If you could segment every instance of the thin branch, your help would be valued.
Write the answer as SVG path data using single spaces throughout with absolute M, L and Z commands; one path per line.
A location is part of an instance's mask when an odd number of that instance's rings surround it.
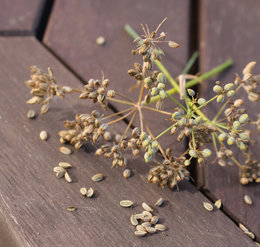
M 109 97 L 107 97 L 105 98 L 109 101 L 111 101 L 123 104 L 127 105 L 136 106 L 136 104 L 131 102 L 120 100 Z
M 117 92 L 115 92 L 116 96 L 117 94 L 118 96 L 123 98 L 130 102 L 135 103 L 133 100 L 122 94 Z
M 113 124 L 122 120 L 134 112 L 136 109 L 134 109 L 125 115 L 115 120 L 111 121 L 106 124 L 110 125 Z
M 144 106 L 140 107 L 148 110 L 157 112 L 162 114 L 169 115 L 170 115 L 171 117 L 172 113 L 165 111 L 160 110 L 146 106 Z
M 110 115 L 103 118 L 101 119 L 103 120 L 116 116 L 128 111 L 132 110 L 134 108 L 132 107 L 125 109 L 121 111 Z
M 135 111 L 129 123 L 122 136 L 119 143 L 121 143 L 121 142 L 124 138 L 133 121 L 136 115 L 137 111 L 135 108 Z

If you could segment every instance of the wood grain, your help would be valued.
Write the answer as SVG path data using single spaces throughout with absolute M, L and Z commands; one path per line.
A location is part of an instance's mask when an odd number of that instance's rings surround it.
M 71 96 L 63 100 L 55 100 L 50 111 L 46 116 L 32 120 L 26 119 L 26 112 L 30 107 L 25 105 L 25 101 L 29 94 L 23 82 L 29 75 L 28 67 L 33 63 L 43 68 L 50 66 L 54 69 L 56 77 L 65 84 L 77 87 L 81 86 L 80 82 L 70 73 L 32 37 L 13 38 L 0 38 L 0 54 L 1 58 L 0 77 L 1 86 L 0 99 L 1 164 L 0 169 L 0 211 L 9 225 L 13 233 L 19 240 L 19 246 L 166 246 L 231 246 L 256 246 L 253 242 L 240 231 L 237 226 L 220 211 L 208 212 L 203 209 L 202 202 L 208 200 L 187 181 L 183 182 L 180 186 L 180 192 L 165 190 L 147 184 L 144 180 L 144 175 L 148 167 L 144 165 L 142 159 L 134 159 L 129 161 L 129 165 L 134 171 L 136 175 L 125 181 L 122 176 L 122 169 L 111 169 L 108 161 L 93 155 L 93 147 L 87 144 L 86 149 L 70 156 L 65 156 L 58 152 L 58 139 L 55 133 L 62 128 L 62 120 L 72 117 L 76 111 L 89 111 L 94 107 L 90 104 L 83 104 L 75 97 Z M 142 211 L 140 204 L 144 201 L 150 204 L 156 201 L 159 197 L 163 197 L 166 202 L 165 206 L 155 211 L 165 225 L 169 226 L 169 231 L 142 238 L 137 238 L 133 235 L 134 230 L 129 221 L 130 214 Z M 56 178 L 52 170 L 55 165 L 61 160 L 69 162 L 73 165 L 70 173 L 74 182 L 70 184 Z M 91 199 L 83 198 L 79 192 L 80 186 L 92 186 L 96 192 L 95 198 Z M 120 207 L 118 202 L 123 199 L 129 199 L 134 201 L 136 206 L 129 209 Z M 97 183 L 91 181 L 91 176 L 100 171 L 107 176 L 104 181 Z M 46 142 L 39 140 L 39 132 L 44 129 L 50 133 L 50 139 Z M 72 212 L 65 211 L 68 204 L 78 207 L 78 211 Z
M 200 31 L 200 40 L 201 60 L 200 64 L 201 72 L 205 72 L 229 58 L 234 59 L 234 66 L 220 77 L 214 78 L 220 80 L 225 83 L 234 81 L 235 73 L 242 74 L 242 70 L 248 62 L 253 61 L 258 62 L 253 72 L 258 75 L 260 71 L 260 52 L 258 48 L 260 40 L 259 35 L 259 26 L 260 18 L 259 11 L 260 5 L 259 1 L 252 0 L 246 1 L 202 1 L 201 8 Z M 208 165 L 205 171 L 205 189 L 209 191 L 214 197 L 222 199 L 227 210 L 237 221 L 241 221 L 260 238 L 260 208 L 259 185 L 240 186 L 239 181 L 239 172 L 237 167 L 230 167 L 224 168 L 217 165 Z M 249 112 L 250 119 L 256 119 L 259 112 L 259 102 L 253 104 L 246 99 L 245 106 Z M 208 98 L 213 96 L 212 87 L 214 80 L 202 84 L 201 90 L 204 96 Z M 260 160 L 259 148 L 260 140 L 260 136 L 254 131 L 252 136 L 256 143 L 252 151 L 255 158 Z M 210 105 L 209 115 L 213 117 L 219 109 L 219 105 L 215 103 Z M 243 198 L 245 194 L 251 196 L 254 202 L 252 206 L 245 205 Z M 246 93 L 241 93 L 241 97 L 247 99 Z M 237 151 L 236 155 L 240 154 Z
M 33 30 L 34 22 L 36 18 L 38 11 L 42 4 L 43 0 L 1 0 L 0 3 L 0 35 L 11 34 L 31 34 Z
M 131 93 L 127 90 L 135 85 L 136 81 L 128 76 L 127 71 L 132 68 L 134 62 L 141 62 L 140 56 L 134 56 L 130 54 L 131 50 L 135 48 L 131 38 L 126 34 L 123 28 L 126 23 L 130 24 L 139 34 L 143 34 L 140 24 L 148 24 L 150 28 L 154 30 L 165 17 L 169 18 L 160 30 L 167 32 L 169 40 L 173 40 L 182 45 L 177 49 L 170 49 L 166 44 L 161 46 L 167 55 L 163 58 L 163 62 L 172 74 L 175 76 L 179 75 L 186 64 L 188 58 L 189 24 L 189 1 L 175 1 L 169 0 L 162 2 L 154 0 L 138 1 L 139 0 L 129 1 L 125 0 L 121 1 L 116 0 L 110 1 L 89 1 L 82 0 L 76 1 L 62 0 L 55 1 L 53 11 L 46 32 L 44 39 L 44 43 L 49 47 L 78 74 L 86 80 L 101 77 L 101 70 L 111 81 L 111 87 L 135 100 L 139 97 L 135 90 Z M 145 117 L 152 131 L 157 135 L 165 129 L 170 126 L 169 116 L 156 113 L 150 111 L 144 110 Z M 160 140 L 164 147 L 169 145 L 175 149 L 176 155 L 183 152 L 183 144 L 173 146 L 176 138 L 166 138 L 163 136 Z M 176 106 L 170 99 L 166 99 L 163 109 L 172 113 Z M 104 36 L 106 40 L 106 44 L 101 47 L 96 45 L 96 38 L 99 36 Z M 123 109 L 120 104 L 113 104 L 119 110 Z M 134 124 L 139 126 L 139 115 Z

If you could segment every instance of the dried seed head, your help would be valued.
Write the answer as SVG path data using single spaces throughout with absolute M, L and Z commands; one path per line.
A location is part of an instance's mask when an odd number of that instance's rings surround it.
M 143 201 L 142 206 L 145 211 L 152 212 L 153 210 L 151 207 L 144 202 Z
M 104 45 L 106 41 L 104 37 L 103 36 L 99 36 L 96 40 L 96 44 L 100 46 L 103 46 Z
M 62 145 L 59 149 L 60 152 L 66 155 L 69 155 L 73 152 L 68 148 L 63 146 Z
M 46 141 L 48 139 L 48 135 L 46 131 L 44 130 L 45 131 L 41 131 L 40 134 L 40 139 Z
M 211 204 L 207 202 L 203 202 L 203 204 L 204 208 L 208 211 L 213 211 L 213 207 L 212 204 Z
M 87 192 L 87 191 L 86 187 L 82 187 L 81 189 L 80 187 L 80 193 L 84 196 L 86 196 Z
M 29 110 L 27 113 L 27 118 L 31 119 L 35 118 L 36 114 L 34 110 Z
M 72 180 L 69 174 L 67 173 L 69 172 L 65 172 L 65 180 L 69 183 L 73 182 L 72 181 Z
M 123 177 L 126 179 L 130 177 L 131 175 L 131 170 L 129 169 L 125 169 L 123 172 Z
M 73 167 L 72 166 L 70 163 L 66 162 L 59 162 L 59 167 L 65 168 L 65 169 Z
M 164 203 L 163 198 L 160 198 L 156 201 L 155 206 L 161 207 L 163 204 Z
M 125 207 L 131 207 L 133 204 L 133 202 L 129 200 L 124 200 L 120 201 L 120 206 Z
M 221 199 L 220 199 L 218 200 L 214 203 L 215 207 L 217 207 L 219 210 L 222 204 Z
M 91 179 L 93 180 L 91 181 L 98 182 L 104 179 L 104 175 L 102 173 L 98 173 L 94 175 L 93 175 Z
M 246 195 L 244 197 L 245 204 L 246 202 L 248 205 L 252 205 L 253 202 L 250 196 Z

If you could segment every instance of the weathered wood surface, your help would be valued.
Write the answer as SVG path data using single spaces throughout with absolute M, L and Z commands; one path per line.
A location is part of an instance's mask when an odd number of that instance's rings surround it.
M 234 59 L 234 66 L 220 77 L 215 78 L 225 83 L 234 81 L 235 77 L 235 73 L 242 74 L 242 70 L 249 61 L 256 61 L 257 64 L 254 70 L 254 74 L 259 74 L 260 68 L 259 33 L 260 14 L 259 14 L 260 2 L 255 0 L 243 1 L 227 1 L 221 0 L 219 1 L 202 1 L 201 5 L 200 28 L 200 52 L 201 59 L 200 64 L 201 72 L 205 72 L 229 58 Z M 239 171 L 237 167 L 229 167 L 223 168 L 216 164 L 206 166 L 205 175 L 205 182 L 204 189 L 217 198 L 221 198 L 227 211 L 233 216 L 235 220 L 242 222 L 260 238 L 260 199 L 259 195 L 260 188 L 257 184 L 245 186 L 239 185 Z M 249 113 L 250 119 L 256 119 L 259 112 L 259 102 L 253 103 L 246 100 L 245 105 Z M 202 84 L 201 91 L 205 97 L 209 98 L 213 96 L 212 87 L 216 81 L 212 80 L 207 83 Z M 253 149 L 253 154 L 256 159 L 260 160 L 259 150 L 260 138 L 259 134 L 255 131 L 252 136 L 256 143 Z M 210 107 L 209 115 L 213 117 L 217 112 L 220 106 L 216 103 L 212 103 Z M 243 198 L 245 194 L 251 196 L 254 202 L 252 206 L 245 205 Z M 241 97 L 247 98 L 247 94 L 241 94 Z
M 128 180 L 124 180 L 122 176 L 122 169 L 111 169 L 108 161 L 93 155 L 93 149 L 91 145 L 87 145 L 86 151 L 82 150 L 70 156 L 65 156 L 58 152 L 58 139 L 56 134 L 62 127 L 63 120 L 72 118 L 76 111 L 90 111 L 94 107 L 90 104 L 82 104 L 76 97 L 70 96 L 63 100 L 55 100 L 50 111 L 46 116 L 31 120 L 26 118 L 27 111 L 30 107 L 25 105 L 25 101 L 29 94 L 23 82 L 29 75 L 28 67 L 33 63 L 43 68 L 50 66 L 54 69 L 56 77 L 65 84 L 80 88 L 81 83 L 70 73 L 32 37 L 16 38 L 1 38 L 0 39 L 0 54 L 1 58 L 0 77 L 1 86 L 0 97 L 1 164 L 0 169 L 0 211 L 16 239 L 21 246 L 148 246 L 256 246 L 253 242 L 239 230 L 237 226 L 220 211 L 208 212 L 203 209 L 202 202 L 208 200 L 187 181 L 183 182 L 180 186 L 180 192 L 172 191 L 147 184 L 144 180 L 144 175 L 148 168 L 141 159 L 129 160 L 129 167 L 135 171 L 135 175 Z M 169 231 L 142 238 L 138 238 L 133 235 L 134 229 L 129 222 L 130 214 L 142 211 L 140 204 L 144 201 L 151 204 L 162 196 L 166 201 L 165 206 L 155 211 L 165 225 L 169 226 Z M 52 170 L 55 165 L 62 160 L 70 162 L 73 166 L 70 172 L 74 182 L 70 184 L 56 178 Z M 92 186 L 96 191 L 96 196 L 92 199 L 83 198 L 79 192 L 80 186 Z M 123 199 L 130 199 L 136 203 L 136 207 L 129 209 L 119 207 L 119 202 Z M 106 175 L 106 179 L 98 183 L 92 182 L 90 177 L 97 172 L 101 172 Z M 46 142 L 39 140 L 39 132 L 44 129 L 50 133 L 50 139 Z M 66 211 L 67 205 L 74 205 L 78 207 L 78 211 L 72 212 Z
M 116 0 L 110 1 L 89 1 L 81 0 L 77 1 L 61 0 L 55 1 L 44 39 L 44 43 L 49 47 L 78 74 L 86 80 L 101 77 L 101 70 L 111 81 L 111 87 L 137 101 L 139 93 L 135 91 L 130 93 L 128 89 L 135 85 L 136 81 L 128 76 L 127 70 L 133 67 L 133 63 L 142 61 L 140 56 L 135 56 L 131 55 L 131 50 L 135 48 L 131 38 L 125 32 L 123 28 L 126 23 L 128 23 L 141 34 L 143 34 L 140 24 L 149 24 L 150 29 L 154 30 L 164 17 L 169 18 L 160 30 L 168 33 L 167 39 L 176 41 L 182 46 L 177 49 L 170 49 L 167 44 L 160 45 L 165 51 L 166 56 L 163 56 L 163 62 L 172 74 L 176 76 L 180 74 L 186 63 L 188 58 L 189 38 L 189 0 L 179 1 L 166 0 L 163 4 L 159 1 L 154 0 L 138 1 L 120 1 Z M 171 125 L 169 120 L 169 116 L 144 110 L 144 114 L 147 122 L 155 136 Z M 170 99 L 166 99 L 162 109 L 173 113 L 175 105 Z M 164 146 L 172 146 L 176 138 L 166 138 L 163 136 L 160 140 Z M 97 46 L 96 39 L 99 36 L 104 36 L 106 40 L 106 44 L 101 47 Z M 178 145 L 176 152 L 183 152 L 183 145 Z M 113 104 L 117 109 L 121 110 L 123 105 L 117 104 Z M 138 115 L 134 124 L 139 126 L 139 117 Z
M 0 0 L 0 35 L 7 34 L 31 34 L 33 30 L 35 21 L 37 17 L 38 10 L 42 5 L 44 1 L 42 0 Z

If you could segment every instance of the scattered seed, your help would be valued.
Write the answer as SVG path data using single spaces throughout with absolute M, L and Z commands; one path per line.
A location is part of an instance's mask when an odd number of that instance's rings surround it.
M 142 215 L 143 213 L 143 215 L 141 219 L 146 222 L 150 221 L 152 219 L 153 215 L 148 211 L 143 211 Z
M 145 227 L 141 225 L 137 225 L 136 228 L 137 231 L 141 231 L 146 232 L 146 228 Z
M 250 232 L 251 231 L 247 231 L 243 233 L 247 234 L 251 239 L 254 239 L 255 237 L 254 233 Z
M 130 220 L 131 224 L 134 226 L 138 225 L 138 221 L 135 216 L 136 215 L 131 215 Z
M 249 232 L 248 228 L 247 228 L 241 223 L 239 223 L 239 228 L 244 232 Z
M 59 166 L 66 169 L 69 168 L 73 167 L 72 166 L 70 163 L 64 162 L 59 162 Z
M 164 202 L 163 199 L 164 198 L 159 198 L 155 204 L 153 205 L 160 207 L 162 206 Z
M 87 192 L 87 191 L 86 187 L 82 187 L 80 190 L 80 193 L 84 196 L 86 196 Z
M 73 152 L 68 148 L 63 146 L 62 145 L 59 149 L 60 152 L 66 155 L 69 155 Z
M 156 228 L 149 226 L 147 226 L 146 229 L 147 232 L 150 233 L 155 233 L 157 231 Z
M 252 205 L 253 202 L 250 196 L 246 195 L 244 197 L 245 204 L 246 202 L 248 205 Z
M 151 207 L 144 202 L 143 201 L 142 206 L 145 211 L 152 212 L 153 210 Z
M 106 41 L 104 37 L 103 36 L 99 36 L 96 40 L 96 44 L 100 46 L 103 46 L 104 45 Z
M 157 216 L 153 216 L 151 220 L 151 224 L 157 224 L 159 220 L 159 217 Z
M 31 119 L 35 118 L 36 114 L 34 110 L 29 110 L 27 113 L 27 118 Z
M 65 180 L 69 183 L 73 182 L 72 181 L 71 177 L 69 176 L 68 172 L 65 172 Z
M 120 205 L 123 207 L 131 207 L 133 204 L 133 202 L 129 200 L 122 200 L 121 202 L 120 200 Z
M 61 167 L 57 166 L 53 168 L 53 171 L 57 173 L 57 172 L 64 171 L 65 173 L 65 169 Z
M 56 174 L 56 177 L 59 178 L 60 178 L 64 177 L 65 173 L 65 171 L 64 170 L 60 170 L 62 171 L 58 171 Z
M 104 179 L 104 175 L 102 173 L 98 173 L 94 175 L 93 175 L 91 179 L 93 180 L 91 181 L 98 182 Z
M 40 139 L 46 141 L 48 137 L 48 135 L 46 131 L 44 130 L 45 131 L 41 131 L 40 134 Z
M 165 225 L 161 224 L 156 224 L 155 227 L 155 229 L 159 231 L 163 231 L 167 230 L 167 227 Z
M 137 219 L 141 219 L 143 216 L 143 214 L 135 214 L 135 218 Z
M 125 169 L 123 172 L 123 177 L 126 179 L 130 177 L 131 175 L 131 170 L 129 169 Z
M 147 233 L 148 232 L 139 231 L 135 231 L 134 235 L 135 233 L 135 236 L 142 237 L 146 235 Z
M 215 207 L 217 207 L 219 210 L 222 204 L 221 199 L 220 199 L 218 200 L 214 203 Z
M 90 187 L 87 191 L 86 197 L 87 196 L 89 198 L 93 196 L 94 195 L 94 191 L 93 188 Z
M 68 205 L 67 210 L 71 212 L 76 210 L 77 208 L 73 206 L 69 206 Z
M 208 211 L 212 211 L 213 210 L 213 206 L 209 203 L 207 202 L 203 202 L 203 204 L 204 208 Z

